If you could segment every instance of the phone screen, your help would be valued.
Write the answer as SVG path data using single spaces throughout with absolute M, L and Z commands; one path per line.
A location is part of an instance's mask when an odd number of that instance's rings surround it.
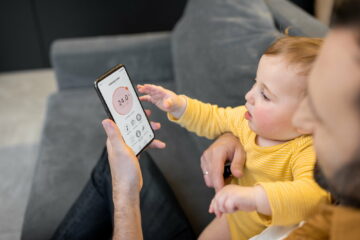
M 132 148 L 137 156 L 154 138 L 154 133 L 149 122 L 131 82 L 129 77 L 125 69 L 125 67 L 121 66 L 110 74 L 105 77 L 101 80 L 96 81 L 96 85 L 101 94 L 104 101 L 114 121 L 118 126 L 122 134 L 124 140 L 127 145 Z

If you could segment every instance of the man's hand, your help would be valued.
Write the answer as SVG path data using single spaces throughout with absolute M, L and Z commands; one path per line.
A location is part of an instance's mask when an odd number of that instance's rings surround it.
M 113 190 L 117 190 L 120 186 L 124 191 L 124 188 L 131 188 L 135 187 L 135 191 L 136 190 L 140 191 L 142 184 L 142 179 L 139 166 L 138 160 L 133 152 L 124 141 L 120 132 L 116 124 L 110 119 L 105 119 L 102 123 L 108 137 L 106 142 L 108 153 L 111 172 L 113 183 Z M 149 148 L 157 148 L 161 149 L 166 147 L 165 143 L 157 139 L 154 139 L 149 146 Z M 161 129 L 160 123 L 151 121 L 151 125 L 154 131 Z M 149 118 L 151 115 L 151 111 L 147 109 L 144 111 Z M 138 186 L 132 186 L 137 183 Z
M 234 176 L 238 178 L 242 176 L 246 156 L 242 146 L 240 143 L 238 138 L 229 133 L 226 133 L 218 138 L 209 148 L 205 150 L 201 157 L 201 167 L 203 171 L 204 175 L 204 179 L 207 186 L 215 188 L 217 193 L 224 185 L 224 180 L 223 176 L 224 170 L 224 166 L 226 161 L 231 161 L 231 171 Z
M 131 148 L 125 143 L 119 130 L 117 126 L 113 121 L 109 119 L 105 119 L 102 123 L 108 137 L 106 143 L 108 154 L 108 158 L 111 171 L 113 190 L 114 193 L 118 191 L 129 191 L 129 194 L 139 194 L 142 186 L 142 177 L 138 160 Z M 113 197 L 116 198 L 116 193 Z
M 106 142 L 108 154 L 108 158 L 111 172 L 114 208 L 114 227 L 113 240 L 128 239 L 140 240 L 143 239 L 141 226 L 140 203 L 140 192 L 142 185 L 142 176 L 138 160 L 133 151 L 126 145 L 116 124 L 111 119 L 105 119 L 102 123 L 108 137 Z

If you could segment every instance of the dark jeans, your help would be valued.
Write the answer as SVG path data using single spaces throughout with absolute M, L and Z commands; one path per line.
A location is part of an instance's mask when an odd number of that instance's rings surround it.
M 113 210 L 111 178 L 106 147 L 92 173 L 91 178 L 86 185 L 79 197 L 69 211 L 56 231 L 52 239 L 65 239 L 69 240 L 74 239 L 111 239 L 113 228 Z M 144 239 L 195 239 L 194 233 L 191 227 L 173 193 L 162 174 L 148 153 L 145 152 L 141 154 L 140 163 L 143 179 L 143 187 L 140 196 L 140 205 L 142 226 Z

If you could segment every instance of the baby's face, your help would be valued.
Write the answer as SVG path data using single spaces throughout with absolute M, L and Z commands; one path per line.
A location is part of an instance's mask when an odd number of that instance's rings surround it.
M 299 105 L 304 95 L 306 83 L 306 77 L 298 74 L 299 70 L 295 67 L 288 65 L 285 58 L 281 56 L 269 56 L 263 55 L 260 60 L 258 67 L 255 83 L 251 90 L 246 95 L 246 107 L 248 111 L 245 115 L 249 123 L 250 128 L 261 137 L 273 140 L 281 141 L 285 141 L 293 139 L 301 135 L 292 124 L 292 117 Z

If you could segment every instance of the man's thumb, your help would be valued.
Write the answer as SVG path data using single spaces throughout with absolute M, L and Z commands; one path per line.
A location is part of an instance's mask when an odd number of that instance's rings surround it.
M 242 151 L 238 151 L 240 150 L 236 151 L 235 152 L 234 157 L 231 163 L 231 171 L 232 175 L 238 178 L 239 178 L 243 175 L 243 171 L 245 160 L 245 156 Z
M 111 144 L 117 144 L 124 140 L 122 140 L 122 138 L 121 134 L 115 123 L 111 120 L 110 119 L 106 119 L 102 121 L 102 124 L 107 135 L 109 139 Z

